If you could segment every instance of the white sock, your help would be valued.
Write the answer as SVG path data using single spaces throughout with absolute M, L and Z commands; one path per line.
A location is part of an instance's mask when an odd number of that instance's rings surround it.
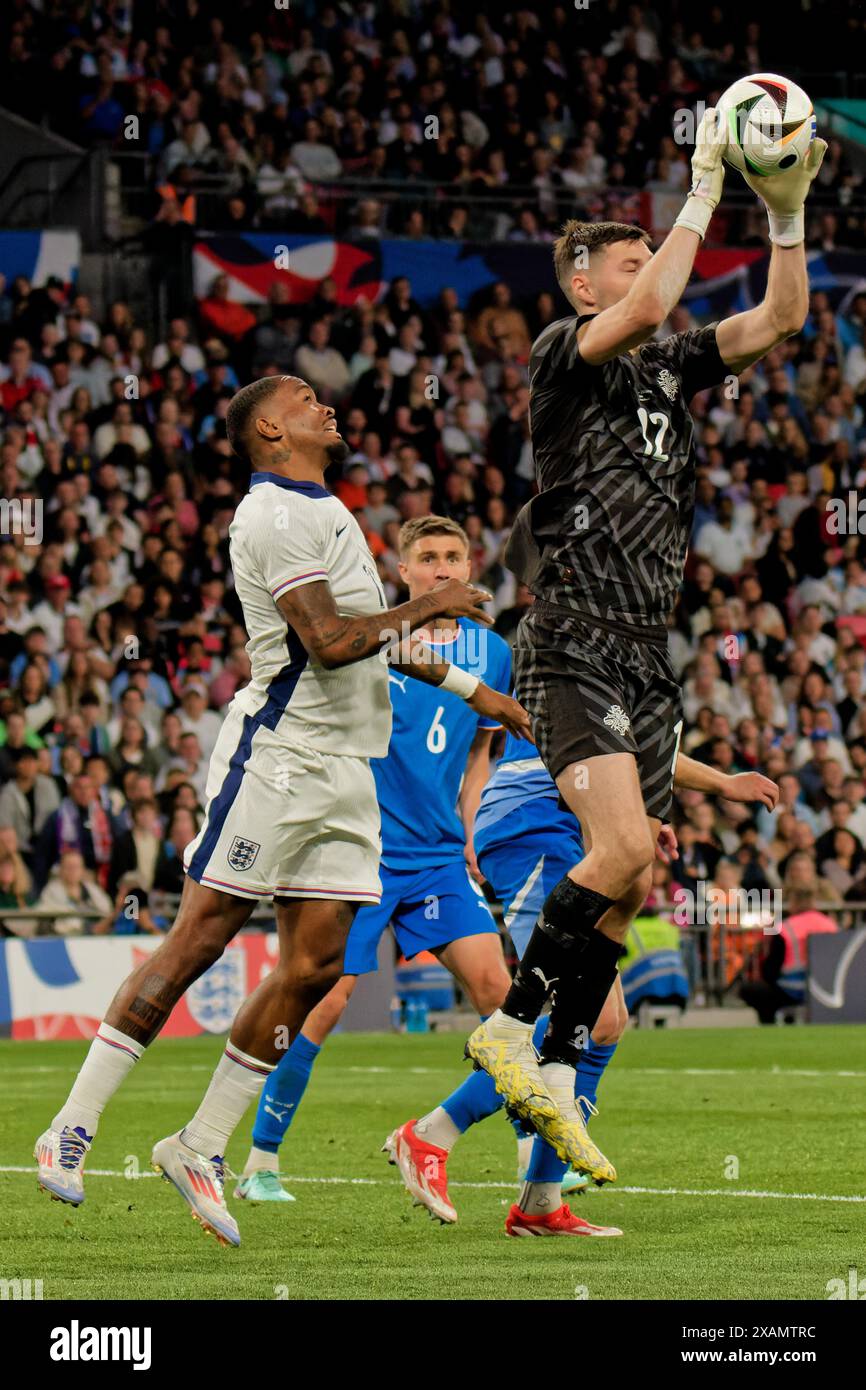
M 462 1133 L 442 1105 L 437 1107 L 417 1121 L 414 1127 L 414 1132 L 426 1142 L 441 1148 L 449 1152 L 460 1137 Z
M 181 1140 L 194 1150 L 208 1158 L 224 1156 L 229 1139 L 251 1102 L 257 1099 L 267 1078 L 275 1069 L 275 1065 L 262 1062 L 240 1051 L 229 1042 L 214 1074 L 205 1096 L 194 1117 L 181 1132 Z
M 567 1100 L 573 1100 L 575 1091 L 576 1069 L 566 1064 L 557 1062 L 548 1062 L 541 1065 L 541 1074 L 549 1090 L 559 1104 L 565 1104 Z
M 517 1032 L 524 1032 L 528 1029 L 532 1031 L 535 1024 L 529 1024 L 504 1013 L 501 1009 L 497 1009 L 486 1021 L 497 1029 L 510 1029 Z
M 82 1128 L 90 1138 L 94 1136 L 104 1107 L 145 1050 L 144 1046 L 136 1042 L 127 1035 L 102 1022 L 79 1072 L 67 1100 L 52 1122 L 52 1128 L 61 1132 L 66 1125 L 71 1129 Z
M 561 1182 L 532 1182 L 526 1181 L 519 1197 L 518 1205 L 521 1211 L 528 1215 L 545 1215 L 554 1213 L 562 1204 Z
M 278 1153 L 273 1153 L 260 1149 L 252 1145 L 242 1176 L 246 1177 L 256 1171 L 262 1170 L 279 1171 L 279 1158 Z
M 524 1182 L 524 1176 L 528 1170 L 535 1136 L 529 1135 L 517 1137 L 517 1146 L 518 1156 L 517 1158 L 518 1180 Z

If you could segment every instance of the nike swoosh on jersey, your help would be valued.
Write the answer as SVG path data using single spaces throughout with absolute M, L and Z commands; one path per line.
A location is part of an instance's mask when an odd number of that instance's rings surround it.
M 341 528 L 336 531 L 336 537 L 338 538 L 347 528 L 348 523 Z

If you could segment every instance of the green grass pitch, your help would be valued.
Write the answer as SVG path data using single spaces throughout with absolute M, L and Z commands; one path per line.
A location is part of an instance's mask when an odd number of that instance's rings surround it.
M 283 1170 L 295 1204 L 249 1207 L 228 1197 L 243 1233 L 241 1249 L 224 1249 L 202 1234 L 174 1189 L 149 1173 L 152 1142 L 178 1129 L 194 1111 L 222 1048 L 218 1038 L 157 1042 L 110 1104 L 91 1155 L 86 1202 L 77 1212 L 38 1193 L 31 1168 L 33 1141 L 54 1115 L 86 1050 L 86 1043 L 0 1043 L 0 1189 L 3 1217 L 0 1278 L 42 1279 L 44 1299 L 627 1299 L 827 1299 L 827 1281 L 847 1278 L 851 1265 L 866 1276 L 866 1027 L 630 1031 L 603 1081 L 593 1134 L 618 1167 L 620 1184 L 572 1201 L 580 1215 L 624 1228 L 622 1240 L 507 1240 L 502 1225 L 514 1193 L 515 1145 L 512 1130 L 501 1112 L 464 1136 L 453 1153 L 448 1171 L 460 1223 L 445 1229 L 414 1207 L 379 1149 L 391 1127 L 430 1108 L 467 1074 L 460 1035 L 337 1035 L 325 1047 L 283 1151 Z M 253 1111 L 230 1143 L 229 1163 L 243 1166 Z

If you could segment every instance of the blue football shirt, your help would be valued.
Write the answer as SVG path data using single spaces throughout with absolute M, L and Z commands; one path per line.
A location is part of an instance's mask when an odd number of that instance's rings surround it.
M 387 757 L 371 760 L 380 805 L 382 824 L 382 865 L 391 869 L 425 868 L 462 858 L 466 834 L 456 805 L 469 751 L 477 730 L 499 728 L 495 722 L 478 715 L 462 698 L 401 673 L 389 671 L 389 686 L 393 715 L 392 732 Z M 495 632 L 463 617 L 458 620 L 459 633 L 450 640 L 430 643 L 442 657 L 501 693 L 511 693 L 511 654 L 507 643 Z
M 522 837 L 543 832 L 551 836 L 561 833 L 571 837 L 580 835 L 579 823 L 569 811 L 560 808 L 558 789 L 538 754 L 537 748 L 528 741 L 508 734 L 504 751 L 483 791 L 474 824 L 473 844 L 477 855 L 505 844 L 514 845 L 517 854 Z

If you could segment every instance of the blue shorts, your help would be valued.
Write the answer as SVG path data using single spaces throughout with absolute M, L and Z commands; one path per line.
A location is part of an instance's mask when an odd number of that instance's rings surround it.
M 382 896 L 379 904 L 365 904 L 358 910 L 349 932 L 345 951 L 343 971 L 350 976 L 376 971 L 379 939 L 391 922 L 401 953 L 408 959 L 423 951 L 431 951 L 461 938 L 499 931 L 482 891 L 469 874 L 463 858 L 447 864 L 425 869 L 395 870 L 380 866 Z
M 504 909 L 504 922 L 519 958 L 523 955 L 545 899 L 556 884 L 585 855 L 578 824 L 575 820 L 573 826 L 563 823 L 532 829 L 525 829 L 512 840 L 498 839 L 496 843 L 477 851 L 478 865 Z M 511 817 L 506 817 L 499 823 L 506 832 Z

